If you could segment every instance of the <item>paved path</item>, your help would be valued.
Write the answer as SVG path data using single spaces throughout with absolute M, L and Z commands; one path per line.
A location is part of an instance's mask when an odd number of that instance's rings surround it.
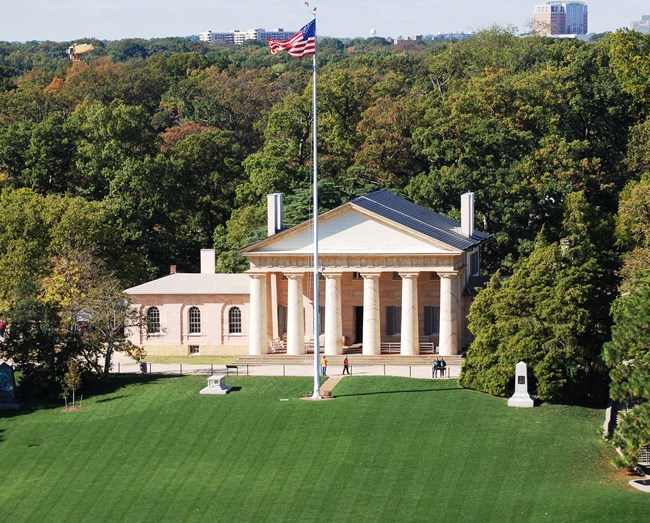
M 320 390 L 321 396 L 326 397 L 331 396 L 332 391 L 345 376 L 337 376 L 335 377 L 328 377 L 327 381 L 321 385 Z
M 352 376 L 395 376 L 428 379 L 432 378 L 430 365 L 380 364 L 359 364 L 351 366 Z M 259 364 L 238 365 L 238 375 L 265 376 L 313 376 L 314 372 L 313 365 L 309 364 L 300 365 L 296 364 L 263 363 Z M 226 374 L 227 370 L 224 364 L 171 364 L 153 363 L 147 365 L 147 372 L 167 374 L 199 375 Z M 140 373 L 140 365 L 130 358 L 119 353 L 114 356 L 113 367 L 113 373 Z M 342 376 L 343 365 L 334 365 L 330 364 L 327 369 L 330 379 Z M 448 378 L 457 378 L 460 372 L 460 365 L 448 365 Z

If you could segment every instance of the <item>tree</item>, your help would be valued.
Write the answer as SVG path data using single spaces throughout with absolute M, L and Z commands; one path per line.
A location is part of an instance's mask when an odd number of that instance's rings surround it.
M 164 152 L 139 159 L 129 157 L 119 168 L 110 184 L 110 194 L 107 204 L 115 228 L 122 232 L 125 243 L 143 259 L 147 260 L 152 274 L 160 274 L 171 263 L 189 269 L 196 266 L 196 254 L 199 249 L 211 244 L 215 227 L 226 222 L 231 216 L 237 187 L 245 179 L 241 165 L 244 154 L 233 132 L 193 127 L 196 132 L 180 137 L 164 147 Z
M 413 177 L 426 169 L 426 163 L 423 158 L 413 152 L 411 131 L 417 127 L 422 111 L 418 109 L 412 95 L 403 98 L 382 97 L 374 101 L 373 105 L 365 111 L 357 127 L 357 131 L 363 142 L 354 155 L 355 166 L 362 166 L 375 173 L 375 181 L 381 186 L 388 189 L 393 188 L 403 189 Z
M 630 182 L 621 193 L 617 218 L 616 232 L 618 244 L 624 251 L 621 273 L 622 280 L 620 290 L 624 293 L 635 289 L 639 281 L 650 274 L 650 171 L 637 182 Z
M 125 282 L 131 282 L 142 278 L 144 274 L 142 263 L 135 252 L 129 252 L 129 246 L 124 244 L 121 232 L 110 225 L 106 203 L 88 201 L 83 198 L 57 195 L 40 195 L 29 189 L 5 189 L 0 192 L 0 288 L 0 314 L 14 307 L 23 282 L 38 282 L 48 271 L 49 259 L 58 256 L 64 249 L 93 250 L 99 258 L 111 260 L 111 265 Z
M 65 387 L 64 392 L 66 395 L 70 390 L 72 394 L 72 407 L 75 408 L 75 395 L 77 390 L 81 387 L 82 383 L 82 377 L 80 367 L 78 363 L 75 359 L 70 359 L 68 362 L 68 370 L 64 376 L 64 383 Z
M 608 309 L 615 282 L 613 264 L 597 239 L 607 230 L 607 224 L 600 225 L 594 212 L 585 201 L 584 194 L 571 194 L 567 203 L 563 237 L 551 243 L 540 234 L 530 256 L 517 263 L 511 277 L 501 282 L 497 273 L 487 288 L 480 292 L 470 308 L 469 327 L 475 337 L 463 365 L 460 382 L 463 386 L 502 396 L 511 393 L 513 369 L 518 361 L 525 361 L 531 373 L 531 386 L 539 399 L 547 401 L 600 401 L 604 394 L 604 370 L 600 357 L 601 348 L 608 332 Z
M 644 35 L 634 31 L 619 30 L 605 37 L 602 44 L 608 49 L 612 70 L 619 82 L 623 91 L 630 95 L 633 104 L 638 114 L 647 116 L 650 109 L 650 35 Z
M 613 437 L 613 442 L 622 452 L 622 457 L 617 460 L 618 464 L 632 468 L 638 463 L 639 453 L 643 446 L 650 446 L 650 321 L 650 278 L 646 276 L 638 288 L 632 292 L 617 299 L 613 307 L 614 322 L 611 339 L 604 347 L 603 357 L 610 370 L 610 394 L 611 398 L 626 405 L 627 409 L 619 419 L 618 425 Z
M 321 142 L 319 149 L 319 154 L 323 158 L 321 169 L 323 175 L 337 181 L 337 175 L 343 171 L 352 164 L 354 152 L 360 145 L 356 130 L 364 111 L 370 106 L 372 101 L 376 96 L 372 90 L 380 79 L 379 72 L 365 65 L 360 65 L 356 67 L 336 67 L 321 76 L 319 80 L 319 138 Z
M 115 101 L 109 107 L 97 102 L 79 104 L 73 115 L 67 120 L 66 124 L 75 140 L 74 170 L 71 174 L 78 185 L 76 189 L 77 193 L 91 199 L 101 200 L 107 196 L 111 182 L 126 161 L 143 158 L 147 153 L 153 153 L 155 136 L 150 127 L 150 116 L 142 106 L 129 106 L 121 102 Z
M 122 290 L 122 285 L 106 267 L 103 262 L 88 251 L 68 250 L 53 259 L 51 273 L 41 280 L 39 298 L 46 306 L 56 311 L 62 328 L 79 333 L 80 342 L 79 356 L 91 372 L 107 382 L 111 367 L 113 354 L 117 351 L 127 353 L 139 361 L 143 356 L 142 352 L 129 341 L 125 333 L 128 328 L 141 325 L 143 321 L 139 314 L 131 307 L 129 297 Z
M 13 360 L 22 373 L 26 392 L 34 394 L 51 394 L 61 390 L 65 385 L 65 377 L 70 359 L 76 360 L 82 369 L 104 380 L 108 379 L 114 351 L 123 351 L 138 359 L 143 356 L 141 349 L 132 345 L 125 336 L 126 327 L 141 325 L 143 321 L 138 313 L 129 306 L 129 297 L 122 292 L 123 286 L 98 258 L 88 251 L 67 248 L 51 259 L 45 274 L 31 274 L 14 288 L 11 307 L 6 309 L 4 316 L 11 327 L 0 346 L 0 356 Z

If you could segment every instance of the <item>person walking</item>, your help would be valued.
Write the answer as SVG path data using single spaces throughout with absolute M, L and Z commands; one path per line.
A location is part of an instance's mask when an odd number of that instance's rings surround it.
M 349 361 L 347 355 L 344 357 L 343 364 L 343 370 L 342 374 L 350 374 L 349 365 Z
M 328 361 L 326 357 L 327 356 L 323 356 L 322 361 L 321 359 L 322 376 L 326 376 L 327 374 L 327 369 Z

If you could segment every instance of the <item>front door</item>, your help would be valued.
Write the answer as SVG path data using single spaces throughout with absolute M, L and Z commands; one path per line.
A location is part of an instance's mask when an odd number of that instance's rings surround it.
M 363 339 L 363 306 L 354 306 L 354 343 L 362 343 Z

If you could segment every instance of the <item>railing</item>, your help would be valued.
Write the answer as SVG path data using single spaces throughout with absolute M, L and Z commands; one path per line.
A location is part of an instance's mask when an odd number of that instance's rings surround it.
M 399 354 L 401 351 L 401 342 L 381 342 L 381 354 Z M 437 352 L 435 349 L 434 343 L 430 342 L 419 342 L 419 354 L 436 354 Z
M 234 377 L 225 364 L 195 364 L 179 363 L 173 364 L 151 363 L 122 363 L 114 364 L 112 371 L 114 373 L 144 374 L 178 376 L 210 376 L 216 374 L 225 374 Z M 431 366 L 411 364 L 355 363 L 353 367 L 350 363 L 350 368 L 355 375 L 377 375 L 411 377 L 424 379 L 431 378 Z M 271 363 L 273 364 L 263 363 L 257 364 L 237 363 L 239 376 L 311 376 L 313 368 L 309 365 Z M 342 371 L 342 365 L 338 363 L 328 365 L 328 372 L 332 375 L 339 375 Z M 451 367 L 447 366 L 445 377 L 457 377 L 457 370 L 451 372 Z
M 381 342 L 381 354 L 400 354 L 401 350 L 401 342 Z M 286 353 L 286 341 L 282 340 L 274 340 L 274 342 L 269 345 L 269 353 L 274 354 L 282 354 Z M 436 354 L 438 353 L 433 342 L 419 340 L 419 354 Z M 305 342 L 305 352 L 308 354 L 313 354 L 314 350 L 314 344 L 312 339 L 307 339 Z M 324 350 L 324 344 L 321 340 L 320 347 L 321 354 Z M 344 343 L 344 351 L 350 347 Z M 429 340 L 428 337 L 423 339 Z

